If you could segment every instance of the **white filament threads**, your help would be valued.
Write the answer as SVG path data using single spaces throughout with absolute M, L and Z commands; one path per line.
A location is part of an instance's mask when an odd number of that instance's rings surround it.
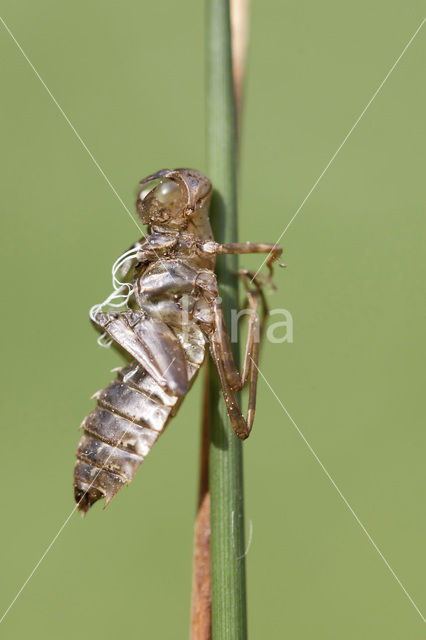
M 108 311 L 110 308 L 126 310 L 129 308 L 129 301 L 133 293 L 133 284 L 120 281 L 118 275 L 128 262 L 129 264 L 127 268 L 123 273 L 127 273 L 130 268 L 132 262 L 136 260 L 141 247 L 140 243 L 136 243 L 133 247 L 121 255 L 114 263 L 111 269 L 113 290 L 107 298 L 103 302 L 96 304 L 90 309 L 89 314 L 92 321 L 97 324 L 96 315 L 103 311 Z M 97 343 L 104 348 L 109 348 L 112 343 L 112 339 L 107 339 L 107 333 L 103 332 L 97 339 Z

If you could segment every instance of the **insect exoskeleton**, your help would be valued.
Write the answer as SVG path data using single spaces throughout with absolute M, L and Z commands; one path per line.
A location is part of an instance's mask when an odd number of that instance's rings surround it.
M 130 483 L 143 460 L 178 409 L 194 380 L 204 360 L 206 342 L 216 366 L 233 428 L 238 436 L 244 439 L 249 435 L 253 422 L 256 395 L 259 323 L 258 312 L 259 304 L 264 304 L 261 279 L 255 277 L 251 283 L 246 272 L 242 272 L 249 308 L 249 329 L 241 376 L 235 365 L 225 324 L 214 270 L 216 254 L 233 253 L 269 253 L 267 264 L 272 272 L 272 263 L 282 254 L 279 247 L 265 243 L 219 244 L 214 241 L 209 220 L 209 205 L 212 189 L 209 179 L 200 172 L 189 169 L 161 170 L 141 181 L 138 188 L 136 209 L 144 224 L 148 225 L 148 234 L 122 255 L 113 265 L 113 292 L 105 301 L 93 307 L 90 316 L 106 338 L 127 357 L 129 364 L 117 370 L 117 379 L 95 395 L 98 404 L 81 425 L 84 432 L 78 448 L 74 476 L 75 499 L 83 515 L 99 498 L 106 497 L 106 505 L 123 485 Z M 246 419 L 242 413 L 235 393 L 247 383 L 249 387 L 249 407 Z

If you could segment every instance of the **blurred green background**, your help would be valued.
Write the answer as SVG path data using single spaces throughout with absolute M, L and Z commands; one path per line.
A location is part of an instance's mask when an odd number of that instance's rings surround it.
M 425 505 L 424 499 L 425 251 L 425 81 L 426 31 L 424 27 L 282 240 L 288 269 L 276 273 L 278 292 L 269 298 L 271 306 L 290 310 L 294 321 L 294 344 L 265 345 L 260 368 L 420 609 L 426 611 L 424 575 Z M 108 382 L 120 357 L 98 347 L 87 309 L 110 293 L 110 264 L 138 237 L 139 233 L 4 28 L 0 26 L 1 85 L 1 136 L 2 384 L 2 441 L 1 611 L 5 610 L 73 508 L 71 484 L 78 425 L 94 404 L 88 397 Z M 205 171 L 205 11 L 204 2 L 64 2 L 2 0 L 2 16 L 130 210 L 137 180 L 162 167 L 189 166 Z M 240 240 L 275 241 L 423 18 L 423 2 L 384 1 L 355 3 L 267 0 L 253 4 L 241 157 Z M 257 422 L 245 449 L 246 516 L 253 523 L 253 541 L 247 557 L 250 638 L 415 640 L 425 636 L 424 624 L 264 382 L 260 381 Z M 188 638 L 191 577 L 192 531 L 196 497 L 201 379 L 131 484 L 104 512 L 97 506 L 84 521 L 74 514 L 2 624 L 3 638 Z M 249 258 L 242 263 L 254 268 L 261 261 Z

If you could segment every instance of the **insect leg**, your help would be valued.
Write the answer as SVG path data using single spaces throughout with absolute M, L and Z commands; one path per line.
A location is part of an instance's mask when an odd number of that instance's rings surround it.
M 257 293 L 248 292 L 248 301 L 251 311 L 248 323 L 248 331 L 241 378 L 241 385 L 244 387 L 250 375 L 249 386 L 249 393 L 247 417 L 247 425 L 250 432 L 254 421 L 256 400 L 257 388 L 259 352 L 260 328 L 260 324 L 257 309 L 259 303 Z
M 224 374 L 226 378 L 227 382 L 231 389 L 236 390 L 240 390 L 243 386 L 240 374 L 235 364 L 228 332 L 225 324 L 222 306 L 219 297 L 213 301 L 214 336 L 220 346 L 220 356 Z
M 210 351 L 214 362 L 217 369 L 222 390 L 227 408 L 228 414 L 233 428 L 237 436 L 241 439 L 246 439 L 250 432 L 248 425 L 242 413 L 237 398 L 236 393 L 229 385 L 224 370 L 221 355 L 221 350 L 219 349 L 216 336 L 212 333 L 210 340 Z
M 248 436 L 254 423 L 257 387 L 260 341 L 264 324 L 267 314 L 267 306 L 262 289 L 262 285 L 248 270 L 239 270 L 238 275 L 242 280 L 247 293 L 247 302 L 250 312 L 248 323 L 248 328 L 241 375 L 237 369 L 233 358 L 229 336 L 225 326 L 222 308 L 219 301 L 215 300 L 213 304 L 215 330 L 211 338 L 211 352 L 216 365 L 232 425 L 237 435 L 244 440 Z M 246 385 L 249 380 L 249 394 L 247 418 L 244 418 L 235 393 Z M 260 320 L 258 313 L 260 303 L 262 307 L 262 315 Z
M 252 334 L 252 338 L 251 342 L 247 341 L 247 375 L 250 370 L 249 397 L 248 402 L 247 419 L 248 429 L 251 431 L 253 425 L 255 414 L 257 391 L 258 370 L 259 354 L 259 342 L 256 338 L 256 327 Z M 258 319 L 256 315 L 257 323 Z
M 269 243 L 253 243 L 248 242 L 244 243 L 239 243 L 217 244 L 215 253 L 220 254 L 240 254 L 263 253 L 270 253 L 267 262 L 268 265 L 272 265 L 282 254 L 282 248 L 277 245 Z
M 236 274 L 242 279 L 247 295 L 247 303 L 250 310 L 250 315 L 248 321 L 248 331 L 245 348 L 241 378 L 241 384 L 243 388 L 246 384 L 253 358 L 253 351 L 257 350 L 257 359 L 258 361 L 259 345 L 268 311 L 267 304 L 262 290 L 262 286 L 255 277 L 253 280 L 256 288 L 254 289 L 250 287 L 250 280 L 253 276 L 249 271 L 242 269 Z M 260 321 L 258 316 L 259 300 L 262 304 L 262 316 Z
M 250 287 L 249 278 L 252 274 L 246 270 L 242 270 L 237 273 L 242 278 L 247 294 L 247 301 L 250 312 L 248 323 L 248 331 L 245 348 L 242 371 L 241 376 L 236 366 L 232 352 L 231 345 L 228 332 L 225 324 L 222 307 L 219 299 L 214 299 L 213 304 L 214 328 L 218 339 L 218 343 L 221 347 L 221 356 L 224 370 L 229 386 L 235 390 L 241 390 L 246 384 L 252 362 L 253 352 L 258 350 L 262 330 L 267 313 L 267 305 L 263 294 L 261 285 L 255 279 L 255 288 Z M 260 299 L 262 303 L 262 321 L 259 321 L 258 310 Z
M 253 243 L 247 242 L 245 243 L 241 243 L 215 244 L 213 252 L 217 254 L 241 254 L 264 253 L 269 253 L 266 263 L 269 271 L 269 279 L 271 279 L 273 272 L 273 263 L 279 259 L 282 253 L 282 248 L 278 245 L 267 243 Z M 280 263 L 280 266 L 286 266 Z

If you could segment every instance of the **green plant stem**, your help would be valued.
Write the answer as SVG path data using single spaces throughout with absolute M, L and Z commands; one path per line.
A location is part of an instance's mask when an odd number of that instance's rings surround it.
M 210 367 L 210 418 L 209 483 L 211 498 L 211 562 L 212 584 L 212 626 L 213 640 L 245 640 L 247 636 L 244 542 L 243 460 L 241 443 L 232 430 L 214 367 Z M 237 225 L 236 172 L 237 146 L 231 46 L 229 0 L 208 0 L 208 115 L 208 174 L 214 187 L 211 211 L 211 218 L 215 238 L 219 243 L 237 242 Z M 229 327 L 231 309 L 238 309 L 238 283 L 235 274 L 238 268 L 237 256 L 219 256 L 217 263 L 217 273 L 226 321 Z M 233 345 L 237 367 L 239 362 L 238 345 Z

